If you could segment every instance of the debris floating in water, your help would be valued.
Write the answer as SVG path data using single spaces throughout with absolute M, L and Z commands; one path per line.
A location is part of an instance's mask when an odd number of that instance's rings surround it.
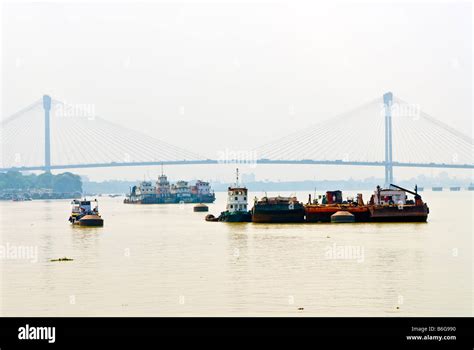
M 64 257 L 63 258 L 53 259 L 49 260 L 52 262 L 63 261 L 71 261 L 75 260 L 70 258 Z

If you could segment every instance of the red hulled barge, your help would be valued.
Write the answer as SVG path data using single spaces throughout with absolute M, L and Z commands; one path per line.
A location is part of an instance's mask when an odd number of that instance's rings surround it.
M 382 189 L 379 185 L 366 205 L 363 201 L 362 194 L 358 194 L 355 200 L 351 198 L 343 201 L 341 191 L 330 191 L 311 202 L 311 198 L 305 206 L 305 212 L 306 222 L 331 222 L 331 216 L 340 211 L 344 211 L 354 215 L 354 222 L 426 222 L 428 217 L 429 209 L 426 203 L 424 203 L 415 186 L 415 193 L 404 188 L 391 184 L 389 189 Z M 407 198 L 407 193 L 414 195 L 413 200 Z

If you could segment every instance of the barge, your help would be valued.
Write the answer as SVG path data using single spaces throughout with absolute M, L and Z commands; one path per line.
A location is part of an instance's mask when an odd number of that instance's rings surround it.
M 429 211 L 427 204 L 423 202 L 415 186 L 415 192 L 414 192 L 398 186 L 391 184 L 389 189 L 382 189 L 379 185 L 366 205 L 363 200 L 362 194 L 357 194 L 356 200 L 349 198 L 343 202 L 341 191 L 329 191 L 324 195 L 319 197 L 321 204 L 317 199 L 311 204 L 311 197 L 305 208 L 306 222 L 331 222 L 331 216 L 340 211 L 344 211 L 354 215 L 354 222 L 426 222 Z M 415 196 L 413 200 L 407 199 L 407 192 Z
M 235 186 L 228 187 L 227 210 L 223 212 L 217 217 L 206 215 L 206 221 L 244 222 L 265 223 L 292 223 L 333 222 L 337 223 L 348 222 L 426 222 L 429 214 L 429 208 L 419 195 L 417 187 L 412 191 L 390 183 L 389 188 L 384 189 L 378 186 L 366 204 L 360 192 L 355 199 L 350 197 L 343 201 L 342 191 L 328 191 L 312 201 L 310 194 L 308 203 L 304 205 L 293 196 L 287 197 L 263 197 L 259 201 L 256 197 L 252 210 L 247 212 L 247 188 L 238 184 L 238 172 Z M 413 199 L 409 199 L 407 194 L 414 195 Z
M 252 222 L 257 223 L 300 223 L 305 221 L 305 208 L 303 204 L 298 201 L 296 197 L 266 197 L 266 196 L 259 200 L 255 200 L 254 206 L 252 209 Z
M 342 198 L 342 192 L 338 190 L 339 191 L 327 191 L 325 195 L 320 196 L 311 203 L 311 197 L 310 197 L 307 205 L 305 205 L 305 214 L 307 222 L 331 222 L 331 216 L 340 211 L 344 211 L 354 215 L 354 222 L 367 222 L 370 218 L 370 214 L 368 206 L 364 205 L 362 197 L 362 194 L 358 194 L 355 201 L 350 198 L 344 202 Z
M 428 204 L 424 203 L 415 186 L 415 192 L 403 188 L 392 184 L 389 185 L 395 189 L 381 189 L 379 185 L 369 201 L 370 221 L 373 222 L 426 222 L 429 212 Z M 406 193 L 412 194 L 414 196 L 414 200 L 407 199 Z
M 103 226 L 104 222 L 103 218 L 99 214 L 97 198 L 93 201 L 87 200 L 88 199 L 78 200 L 76 199 L 71 202 L 72 206 L 72 212 L 69 218 L 69 222 L 74 225 L 83 226 Z

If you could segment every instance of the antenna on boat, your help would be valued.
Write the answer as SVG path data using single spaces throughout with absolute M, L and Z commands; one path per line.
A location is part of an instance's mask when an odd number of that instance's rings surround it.
M 240 186 L 239 185 L 239 170 L 240 169 L 236 168 L 236 187 Z
M 161 174 L 162 176 L 164 172 L 163 171 L 163 163 L 161 163 Z

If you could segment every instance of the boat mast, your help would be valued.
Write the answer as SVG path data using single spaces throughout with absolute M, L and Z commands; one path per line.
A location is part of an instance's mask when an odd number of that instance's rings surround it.
M 236 187 L 240 186 L 239 185 L 239 170 L 240 169 L 236 168 Z

